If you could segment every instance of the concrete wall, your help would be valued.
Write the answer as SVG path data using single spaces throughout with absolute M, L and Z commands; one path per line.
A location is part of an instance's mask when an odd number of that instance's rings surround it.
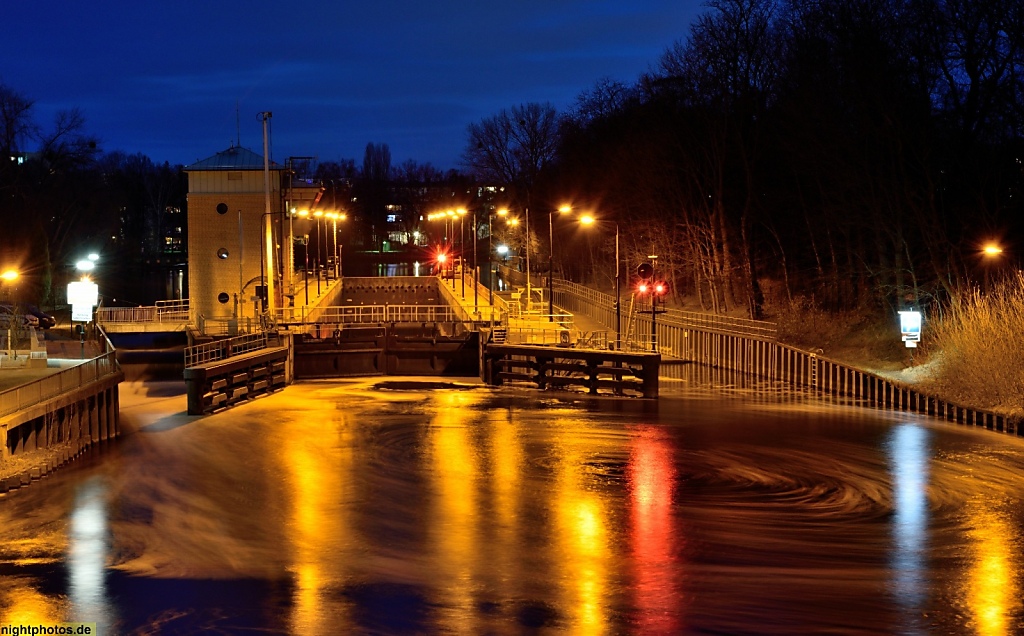
M 392 304 L 397 305 L 444 305 L 448 304 L 442 297 L 438 289 L 438 280 L 433 277 L 389 277 L 385 278 L 343 278 L 343 288 L 336 303 L 343 306 L 374 305 Z
M 93 444 L 116 437 L 119 433 L 119 400 L 118 385 L 124 377 L 118 373 L 1 419 L 0 428 L 4 443 L 0 452 L 0 463 L 10 462 L 12 458 L 24 456 L 31 457 L 30 467 L 17 474 L 0 480 L 0 493 L 26 485 L 76 457 L 84 450 Z

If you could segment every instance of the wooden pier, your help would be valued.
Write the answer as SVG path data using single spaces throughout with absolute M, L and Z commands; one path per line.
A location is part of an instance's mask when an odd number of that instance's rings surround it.
M 483 380 L 489 384 L 498 385 L 511 381 L 529 382 L 541 389 L 549 387 L 582 387 L 591 395 L 597 395 L 602 389 L 614 395 L 639 395 L 645 398 L 658 398 L 658 375 L 661 356 L 655 353 L 625 353 L 603 350 L 592 350 L 553 346 L 496 344 L 492 342 L 487 344 L 483 352 Z

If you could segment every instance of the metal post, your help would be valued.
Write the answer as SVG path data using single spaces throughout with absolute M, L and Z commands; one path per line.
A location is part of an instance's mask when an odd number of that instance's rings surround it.
M 474 257 L 473 261 L 474 267 L 474 278 L 473 282 L 474 294 L 474 313 L 478 313 L 478 297 L 479 269 L 478 260 L 477 239 L 478 233 L 476 208 L 473 212 L 473 253 Z
M 273 232 L 273 222 L 271 216 L 271 202 L 269 168 L 269 123 L 272 113 L 268 111 L 260 113 L 263 125 L 264 158 L 264 189 L 265 193 L 264 230 L 265 234 L 266 286 L 267 293 L 264 308 L 272 312 L 275 308 L 275 292 L 274 279 L 276 272 L 273 256 L 274 247 Z
M 527 283 L 526 287 L 527 295 L 527 299 L 526 308 L 528 312 L 531 310 L 532 304 L 532 292 L 530 270 L 530 250 L 529 209 L 528 205 L 525 209 L 525 219 L 526 243 L 525 247 L 526 253 L 526 273 Z
M 493 316 L 493 300 L 494 278 L 493 248 L 492 229 L 492 214 L 488 211 L 488 254 L 489 278 L 489 303 L 491 307 L 492 318 Z
M 317 296 L 319 300 L 321 294 L 320 281 L 320 259 L 321 255 L 320 250 L 320 237 L 321 235 L 320 218 L 318 215 L 317 220 L 317 234 L 316 245 L 317 249 L 314 268 L 317 280 Z
M 337 238 L 337 216 L 333 220 L 333 235 L 334 247 L 333 251 L 334 257 L 334 272 L 336 281 L 339 277 L 339 254 Z
M 305 295 L 305 307 L 308 308 L 309 300 L 308 295 L 309 291 L 308 276 L 309 263 L 308 252 L 309 239 L 308 234 L 305 235 L 304 252 L 304 258 L 305 262 L 304 271 Z
M 242 210 L 238 209 L 238 216 L 239 244 L 239 290 L 236 302 L 235 313 L 235 319 L 239 320 L 241 316 L 241 306 L 243 302 L 243 249 L 244 241 L 242 217 Z
M 656 328 L 656 295 L 651 291 L 651 303 L 652 325 L 651 329 L 652 351 L 657 353 L 656 337 L 657 339 Z
M 553 263 L 554 253 L 553 230 L 553 210 L 549 214 L 549 238 L 550 250 L 548 283 L 549 309 L 549 322 L 553 322 L 554 317 L 553 312 Z
M 621 351 L 622 346 L 621 341 L 621 312 L 620 275 L 619 236 L 619 227 L 616 220 L 615 225 L 616 230 L 615 237 L 615 305 L 616 329 L 616 351 Z
M 286 205 L 285 211 L 288 216 L 288 238 L 286 244 L 287 247 L 284 265 L 284 272 L 282 284 L 283 293 L 291 296 L 291 305 L 294 306 L 294 256 L 293 211 L 290 205 Z M 283 300 L 282 305 L 287 304 Z
M 466 264 L 465 259 L 464 223 L 464 215 L 460 215 L 460 261 L 461 295 L 464 300 L 465 298 L 465 268 Z

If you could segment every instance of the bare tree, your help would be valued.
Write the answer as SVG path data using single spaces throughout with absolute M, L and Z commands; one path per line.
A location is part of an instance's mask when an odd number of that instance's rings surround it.
M 549 104 L 530 103 L 503 110 L 494 116 L 470 125 L 468 129 L 469 140 L 464 156 L 465 163 L 479 180 L 486 183 L 499 184 L 515 188 L 517 195 L 527 200 L 539 174 L 553 161 L 558 144 L 558 116 L 554 108 Z

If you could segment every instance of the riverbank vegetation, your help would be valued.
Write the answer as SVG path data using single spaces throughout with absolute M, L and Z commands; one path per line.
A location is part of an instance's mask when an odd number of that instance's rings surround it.
M 1024 276 L 1019 272 L 992 286 L 987 294 L 976 288 L 956 296 L 927 324 L 931 334 L 926 339 L 934 370 L 923 380 L 934 393 L 954 402 L 1018 417 L 1024 415 Z

